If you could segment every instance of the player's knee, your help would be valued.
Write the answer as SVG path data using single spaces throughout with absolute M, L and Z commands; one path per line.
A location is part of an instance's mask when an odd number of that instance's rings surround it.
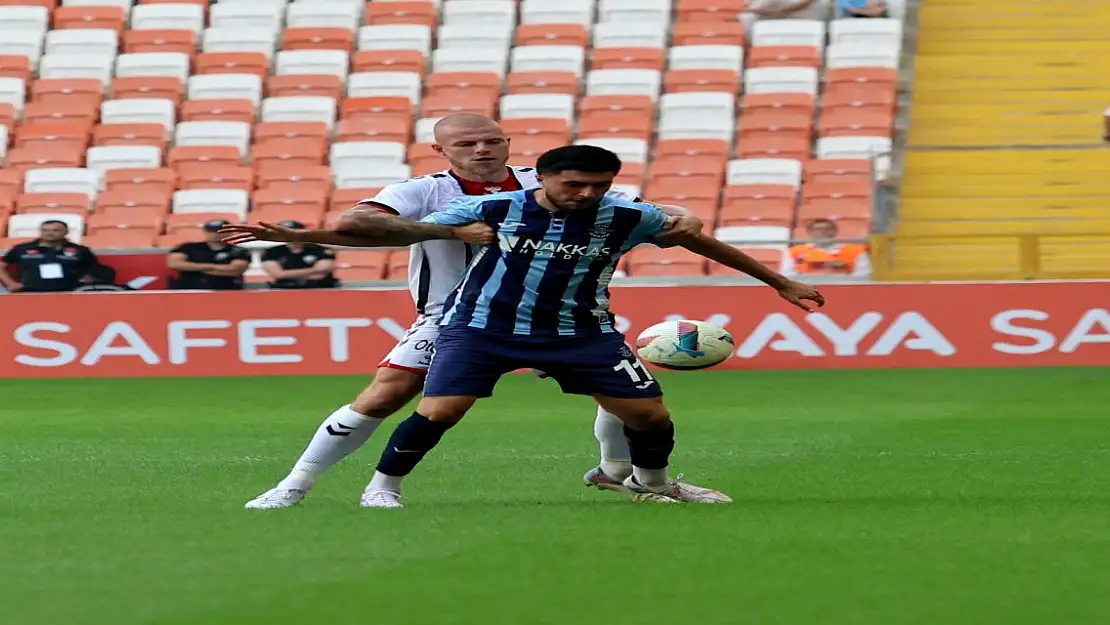
M 434 422 L 455 423 L 461 420 L 476 400 L 472 397 L 423 397 L 417 408 L 417 412 Z
M 647 430 L 666 429 L 671 422 L 671 414 L 659 397 L 649 399 L 621 400 L 607 400 L 602 402 L 602 406 L 614 414 L 630 427 L 637 430 Z
M 389 368 L 381 368 L 371 385 L 361 393 L 351 405 L 356 412 L 370 417 L 386 418 L 398 411 L 419 394 L 423 386 L 424 376 L 418 373 Z

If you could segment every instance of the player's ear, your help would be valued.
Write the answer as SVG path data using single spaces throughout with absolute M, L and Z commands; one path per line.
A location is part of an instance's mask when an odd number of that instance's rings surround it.
M 437 153 L 441 155 L 444 155 L 444 150 L 442 146 L 441 145 L 437 143 L 433 143 L 431 147 Z
M 535 177 L 536 181 L 542 184 L 544 180 L 544 176 L 540 174 L 537 173 Z

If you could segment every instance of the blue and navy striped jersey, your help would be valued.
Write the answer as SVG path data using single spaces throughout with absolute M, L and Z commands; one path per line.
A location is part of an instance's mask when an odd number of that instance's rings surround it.
M 609 284 L 621 255 L 663 231 L 668 217 L 655 206 L 609 193 L 596 209 L 552 213 L 535 202 L 534 189 L 458 198 L 445 210 L 431 214 L 421 221 L 452 226 L 482 221 L 497 230 L 498 244 L 482 247 L 445 305 L 441 325 L 474 327 L 496 333 L 535 336 L 600 334 L 616 332 L 609 309 Z

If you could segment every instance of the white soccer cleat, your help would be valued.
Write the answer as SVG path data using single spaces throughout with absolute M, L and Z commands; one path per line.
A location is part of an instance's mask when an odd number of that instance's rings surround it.
M 667 502 L 678 503 L 689 503 L 712 504 L 732 503 L 732 498 L 719 491 L 682 482 L 682 474 L 661 486 L 649 488 L 640 484 L 631 476 L 625 480 L 624 486 L 632 494 L 634 501 L 663 503 Z
M 250 509 L 273 509 L 288 508 L 296 506 L 304 499 L 307 494 L 308 490 L 277 488 L 273 488 L 260 495 L 254 499 L 245 504 L 245 508 Z
M 596 467 L 589 470 L 584 476 L 584 482 L 587 487 L 591 487 L 618 492 L 627 492 L 622 480 L 610 477 L 603 472 L 600 467 Z
M 383 489 L 365 491 L 360 498 L 360 507 L 365 508 L 404 508 L 402 495 L 398 492 Z

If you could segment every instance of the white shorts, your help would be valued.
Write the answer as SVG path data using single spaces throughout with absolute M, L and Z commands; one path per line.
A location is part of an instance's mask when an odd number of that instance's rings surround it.
M 430 366 L 432 356 L 434 352 L 434 345 L 438 336 L 439 318 L 419 316 L 398 343 L 379 364 L 379 368 L 384 367 L 392 368 L 419 374 L 426 374 Z

